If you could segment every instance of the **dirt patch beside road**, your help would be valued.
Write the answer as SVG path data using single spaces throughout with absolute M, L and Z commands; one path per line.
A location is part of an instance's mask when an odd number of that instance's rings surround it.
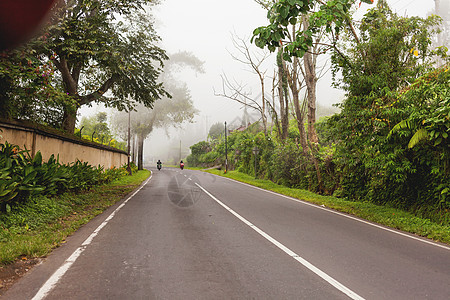
M 6 291 L 9 288 L 22 277 L 28 272 L 36 265 L 40 263 L 44 259 L 40 258 L 28 259 L 24 258 L 11 264 L 4 266 L 0 266 L 0 296 L 2 296 Z

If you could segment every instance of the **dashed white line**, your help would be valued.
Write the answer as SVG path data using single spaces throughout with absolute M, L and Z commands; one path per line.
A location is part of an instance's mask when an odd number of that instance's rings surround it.
M 247 225 L 291 257 L 317 275 L 331 285 L 352 299 L 359 300 L 363 300 L 364 298 L 360 296 L 324 272 L 319 269 L 297 254 L 276 240 L 243 217 L 222 202 L 197 183 L 196 184 L 199 188 L 220 205 L 236 217 L 245 224 Z
M 104 228 L 108 223 L 122 207 L 140 191 L 148 182 L 152 178 L 152 174 L 136 191 L 132 194 L 119 206 L 107 217 L 103 223 L 99 225 L 89 237 L 83 242 L 81 246 L 76 249 L 72 254 L 52 275 L 43 285 L 32 299 L 33 300 L 40 300 L 45 298 L 57 284 L 63 276 L 75 262 L 77 259 L 92 241 L 98 234 L 102 228 Z

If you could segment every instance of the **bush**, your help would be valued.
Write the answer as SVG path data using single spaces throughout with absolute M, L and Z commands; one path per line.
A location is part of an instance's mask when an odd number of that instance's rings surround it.
M 352 200 L 365 201 L 398 208 L 416 213 L 421 216 L 430 218 L 437 222 L 448 222 L 448 212 L 450 208 L 450 149 L 449 144 L 450 122 L 449 118 L 450 108 L 450 99 L 448 85 L 450 74 L 448 66 L 433 71 L 419 78 L 409 86 L 396 92 L 384 91 L 381 97 L 365 97 L 364 101 L 359 97 L 350 97 L 345 101 L 341 112 L 327 120 L 328 125 L 320 127 L 330 131 L 321 133 L 325 140 L 332 137 L 332 142 L 337 141 L 337 147 L 333 159 L 339 174 L 342 195 Z
M 57 158 L 52 155 L 47 162 L 43 162 L 41 153 L 37 152 L 34 158 L 31 157 L 28 150 L 20 150 L 18 146 L 7 143 L 0 145 L 0 211 L 8 211 L 15 203 L 28 201 L 31 197 L 41 195 L 53 195 L 62 193 L 66 191 L 79 191 L 86 190 L 95 185 L 110 182 L 127 174 L 126 166 L 117 169 L 113 168 L 105 170 L 100 166 L 94 167 L 85 162 L 77 161 L 71 164 L 60 164 Z

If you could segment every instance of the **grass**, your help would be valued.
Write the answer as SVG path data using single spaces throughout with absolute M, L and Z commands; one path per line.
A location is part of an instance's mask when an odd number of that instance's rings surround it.
M 208 170 L 207 172 L 236 180 L 264 189 L 319 205 L 323 205 L 329 208 L 356 216 L 382 225 L 408 232 L 440 242 L 450 244 L 450 224 L 441 225 L 433 222 L 428 219 L 418 217 L 411 213 L 397 209 L 383 206 L 379 206 L 368 202 L 355 202 L 330 196 L 322 196 L 305 190 L 290 188 L 278 185 L 268 180 L 256 179 L 252 176 L 235 171 L 228 171 L 225 175 L 223 171 L 215 170 Z
M 24 204 L 16 206 L 8 213 L 0 213 L 0 266 L 13 262 L 18 259 L 29 259 L 48 255 L 54 248 L 60 246 L 66 238 L 103 211 L 120 200 L 137 187 L 150 176 L 150 171 L 144 170 L 136 173 L 131 176 L 125 176 L 106 185 L 95 187 L 90 190 L 75 194 L 67 193 L 53 197 L 38 197 Z

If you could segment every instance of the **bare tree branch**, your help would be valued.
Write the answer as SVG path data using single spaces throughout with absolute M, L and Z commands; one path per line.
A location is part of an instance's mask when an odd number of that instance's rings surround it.
M 236 82 L 232 83 L 225 74 L 221 75 L 222 81 L 222 93 L 217 93 L 214 89 L 214 95 L 226 98 L 237 102 L 260 112 L 262 112 L 262 106 L 258 102 L 258 101 L 250 97 L 251 93 L 244 90 L 246 89 L 245 85 Z
M 245 65 L 255 74 L 258 76 L 260 87 L 260 100 L 258 101 L 249 97 L 250 93 L 245 91 L 245 86 L 236 82 L 232 83 L 228 79 L 225 74 L 222 76 L 222 93 L 214 93 L 218 96 L 221 96 L 233 100 L 257 110 L 260 112 L 262 121 L 263 122 L 264 132 L 267 133 L 267 125 L 266 106 L 267 102 L 265 90 L 265 83 L 267 70 L 263 70 L 263 65 L 270 55 L 267 51 L 257 50 L 251 50 L 247 42 L 248 39 L 241 38 L 232 32 L 231 39 L 234 47 L 238 54 L 236 54 L 229 52 L 231 57 L 236 61 Z

